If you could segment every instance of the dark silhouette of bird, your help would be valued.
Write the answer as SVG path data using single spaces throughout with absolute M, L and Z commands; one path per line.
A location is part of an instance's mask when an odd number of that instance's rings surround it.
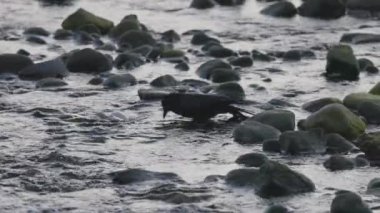
M 235 103 L 234 101 L 224 96 L 209 94 L 185 93 L 172 93 L 162 98 L 163 116 L 165 118 L 168 112 L 171 111 L 177 114 L 185 117 L 192 118 L 196 121 L 206 121 L 215 116 L 219 114 L 228 113 L 232 114 L 234 118 L 239 119 L 243 119 L 247 117 L 241 113 L 244 112 L 253 115 L 253 113 L 235 106 L 231 105 Z

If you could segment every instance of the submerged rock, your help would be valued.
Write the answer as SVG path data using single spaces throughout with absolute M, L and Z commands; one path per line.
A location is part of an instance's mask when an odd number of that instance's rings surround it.
M 32 80 L 38 80 L 46 78 L 61 78 L 66 77 L 69 73 L 63 61 L 59 58 L 47 61 L 35 64 L 34 64 L 23 69 L 19 72 L 19 76 L 21 79 Z
M 326 136 L 326 139 L 327 153 L 334 154 L 341 153 L 343 154 L 353 152 L 358 152 L 359 150 L 355 145 L 340 135 L 336 133 L 331 133 Z
M 169 30 L 162 33 L 161 41 L 162 40 L 166 42 L 173 43 L 177 42 L 181 40 L 180 36 L 176 31 L 172 30 Z
M 220 43 L 217 39 L 210 37 L 206 34 L 203 32 L 195 32 L 191 40 L 191 44 L 196 45 L 204 45 L 210 42 Z
M 353 160 L 343 156 L 339 155 L 335 155 L 333 156 L 332 156 L 323 163 L 324 167 L 332 171 L 349 170 L 350 170 L 354 169 L 355 165 L 354 161 Z
M 335 198 L 333 199 L 330 210 L 331 213 L 372 213 L 372 211 L 368 206 L 362 199 L 360 196 L 355 193 L 348 191 L 338 191 Z
M 193 0 L 190 6 L 190 7 L 198 9 L 207 9 L 211 8 L 215 6 L 215 4 L 213 0 Z
M 68 85 L 66 82 L 61 79 L 57 78 L 45 78 L 41 80 L 39 80 L 36 84 L 36 88 L 40 88 L 55 87 L 60 87 Z
M 308 0 L 303 2 L 303 3 L 298 9 L 299 14 L 302 16 L 317 18 L 326 19 L 336 19 L 341 17 L 345 15 L 346 10 L 345 6 L 342 2 L 341 0 Z
M 269 140 L 278 139 L 281 133 L 280 131 L 273 127 L 268 125 L 264 124 L 251 120 L 247 120 L 245 121 L 244 121 L 240 124 L 233 130 L 233 134 L 234 140 L 235 141 L 241 144 L 252 144 L 261 143 L 267 140 Z
M 262 165 L 259 170 L 253 169 L 240 169 L 234 170 L 228 173 L 226 177 L 226 183 L 236 186 L 249 186 L 254 188 L 256 193 L 261 197 L 266 198 L 286 196 L 293 195 L 301 193 L 311 192 L 315 190 L 315 186 L 313 182 L 304 175 L 294 171 L 285 165 L 272 161 L 268 161 Z
M 22 33 L 30 35 L 44 36 L 48 36 L 51 34 L 48 31 L 43 28 L 39 27 L 32 27 L 28 28 Z
M 305 120 L 300 123 L 301 127 L 307 129 L 317 128 L 321 128 L 327 133 L 337 133 L 348 139 L 355 139 L 365 132 L 366 125 L 361 119 L 342 104 L 331 104 L 324 107 L 311 115 Z
M 369 133 L 365 134 L 358 138 L 357 143 L 357 144 L 361 151 L 365 153 L 366 158 L 371 162 L 371 165 L 378 166 L 380 166 L 380 132 L 371 132 L 373 133 Z
M 348 43 L 357 44 L 376 43 L 380 42 L 380 34 L 366 33 L 346 33 L 341 37 L 340 42 L 344 42 Z
M 286 1 L 281 1 L 276 3 L 275 3 L 261 10 L 261 13 L 267 15 L 277 17 L 284 17 L 289 18 L 294 16 L 297 14 L 297 10 L 293 3 Z
M 264 213 L 290 213 L 290 211 L 285 207 L 281 205 L 275 205 L 268 207 L 265 211 Z
M 241 67 L 251 67 L 253 64 L 253 59 L 251 57 L 247 56 L 243 56 L 241 57 L 235 58 L 232 60 L 230 62 L 231 65 Z
M 126 74 L 116 75 L 112 75 L 103 82 L 103 86 L 106 88 L 111 89 L 117 89 L 129 86 L 132 86 L 137 84 L 137 82 L 136 78 L 132 75 L 128 73 Z
M 84 49 L 80 50 L 71 53 L 67 59 L 66 64 L 67 68 L 70 72 L 93 73 L 97 74 L 99 73 L 108 71 L 112 69 L 112 61 L 105 55 L 99 52 L 89 48 Z
M 156 172 L 140 169 L 129 169 L 125 170 L 116 172 L 110 174 L 112 178 L 113 183 L 117 184 L 121 184 L 123 185 L 136 183 L 148 181 L 162 181 L 177 182 L 182 183 L 184 182 L 178 175 L 174 173 L 160 172 Z
M 7 73 L 18 74 L 19 71 L 29 66 L 33 65 L 33 61 L 28 57 L 23 55 L 17 54 L 1 54 L 0 57 L 0 73 Z
M 68 30 L 77 30 L 82 26 L 91 24 L 95 26 L 100 30 L 102 34 L 107 34 L 113 27 L 113 22 L 103 18 L 97 16 L 81 8 L 69 16 L 64 20 L 62 24 L 62 28 Z
M 360 71 L 358 63 L 356 58 L 351 47 L 346 45 L 338 45 L 330 49 L 327 56 L 326 75 L 329 78 L 333 79 L 354 80 L 358 80 Z

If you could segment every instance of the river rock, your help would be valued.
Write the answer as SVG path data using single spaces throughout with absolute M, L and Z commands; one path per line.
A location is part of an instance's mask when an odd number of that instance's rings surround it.
M 18 54 L 0 54 L 0 74 L 5 73 L 19 74 L 18 73 L 19 71 L 29 66 L 33 65 L 33 62 L 29 57 Z
M 46 37 L 50 35 L 50 33 L 46 30 L 44 28 L 38 27 L 32 27 L 28 28 L 22 33 L 30 35 L 42 36 L 46 36 Z
M 145 45 L 150 45 L 152 46 L 156 44 L 156 42 L 154 39 L 148 32 L 135 30 L 129 30 L 120 36 L 118 40 L 118 45 L 119 47 L 123 47 L 136 48 Z
M 129 86 L 132 86 L 137 84 L 137 80 L 136 79 L 132 74 L 127 73 L 127 74 L 116 75 L 112 75 L 103 82 L 103 86 L 108 89 L 117 89 Z
M 245 0 L 215 0 L 216 3 L 222 6 L 234 6 L 241 5 L 245 3 Z
M 209 36 L 203 32 L 195 32 L 191 40 L 191 44 L 196 45 L 204 45 L 208 43 L 209 42 L 221 43 L 218 40 Z
M 211 8 L 215 6 L 215 4 L 213 0 L 193 0 L 190 6 L 190 7 L 198 9 L 207 9 Z
M 72 53 L 71 54 L 67 59 L 66 63 L 67 69 L 71 72 L 89 73 L 93 73 L 97 74 L 99 73 L 108 71 L 112 69 L 112 61 L 105 55 L 95 50 L 88 48 L 80 50 L 79 50 Z
M 66 66 L 63 61 L 59 58 L 55 59 L 39 63 L 31 65 L 23 69 L 19 72 L 19 76 L 21 79 L 30 80 L 38 80 L 46 78 L 63 78 L 67 76 L 69 72 L 66 67 Z
M 368 206 L 362 199 L 360 196 L 355 193 L 348 191 L 342 191 L 344 190 L 336 192 L 336 197 L 335 197 L 332 202 L 330 210 L 331 213 L 372 213 L 372 211 Z
M 259 170 L 255 169 L 240 169 L 234 170 L 228 173 L 226 177 L 226 182 L 231 185 L 238 186 L 244 186 L 253 187 L 255 191 L 260 197 L 268 198 L 293 195 L 301 193 L 311 192 L 315 190 L 315 186 L 313 182 L 308 178 L 302 174 L 292 170 L 285 165 L 272 161 L 268 161 L 262 165 Z
M 190 69 L 189 65 L 185 62 L 180 62 L 182 63 L 179 63 L 175 65 L 175 69 L 179 70 L 180 71 L 189 71 Z
M 338 45 L 331 48 L 328 53 L 327 58 L 326 72 L 326 76 L 333 79 L 354 80 L 358 80 L 360 71 L 358 63 L 351 47 L 346 45 Z
M 269 125 L 281 131 L 282 132 L 295 129 L 295 115 L 293 112 L 286 110 L 279 110 L 275 109 L 277 110 L 268 110 L 255 115 L 247 120 L 251 120 L 259 122 L 264 124 Z
M 145 64 L 145 61 L 140 55 L 132 53 L 121 53 L 115 58 L 114 65 L 117 69 L 125 69 L 130 70 L 141 66 Z
M 62 24 L 62 28 L 68 30 L 77 30 L 81 27 L 85 25 L 92 24 L 96 26 L 101 32 L 102 34 L 106 34 L 114 27 L 113 22 L 103 18 L 97 16 L 81 8 L 69 16 L 64 20 Z
M 215 83 L 221 83 L 233 81 L 240 81 L 240 75 L 237 71 L 230 69 L 221 69 L 220 68 L 213 70 L 213 71 L 210 77 L 210 80 Z
M 278 140 L 267 140 L 263 142 L 263 151 L 265 152 L 269 152 L 280 153 L 281 151 L 281 146 Z
M 292 211 L 290 211 L 285 207 L 281 205 L 273 205 L 269 207 L 265 210 L 265 212 L 263 213 L 289 213 Z
M 248 167 L 259 167 L 265 163 L 267 160 L 268 162 L 268 157 L 263 154 L 259 153 L 249 153 L 238 157 L 238 158 L 235 162 L 238 164 L 242 164 Z
M 261 13 L 267 15 L 277 17 L 291 18 L 297 14 L 297 10 L 293 3 L 286 1 L 281 1 L 270 5 L 262 10 L 261 9 Z
M 366 120 L 367 123 L 372 124 L 380 124 L 380 103 L 367 102 L 363 102 L 363 103 L 359 105 L 358 111 L 359 115 L 363 116 Z
M 344 103 L 340 100 L 336 98 L 329 97 L 327 98 L 323 98 L 311 101 L 306 103 L 302 105 L 302 109 L 303 109 L 309 112 L 315 112 L 319 110 L 325 106 L 330 104 L 339 103 L 337 104 L 342 104 Z
M 380 178 L 376 178 L 372 179 L 369 183 L 367 187 L 367 193 L 369 194 L 373 194 L 377 196 L 380 196 Z
M 212 88 L 211 93 L 217 94 L 218 95 L 225 96 L 237 102 L 243 101 L 245 98 L 245 93 L 243 88 L 238 83 L 234 82 L 226 82 L 215 86 Z
M 243 67 L 251 67 L 253 64 L 253 59 L 251 57 L 247 56 L 243 56 L 241 57 L 235 58 L 230 61 L 230 64 L 234 66 Z
M 54 39 L 59 40 L 67 40 L 71 39 L 74 35 L 72 31 L 71 30 L 59 29 L 57 30 L 56 30 L 53 36 Z
M 293 155 L 308 154 L 322 154 L 326 152 L 326 142 L 323 136 L 323 132 L 319 129 L 313 129 L 309 131 L 287 131 L 281 134 L 279 141 L 282 153 Z
M 150 84 L 151 86 L 158 87 L 170 87 L 177 86 L 179 83 L 173 76 L 169 75 L 163 75 L 153 80 Z
M 302 16 L 317 18 L 326 19 L 336 19 L 341 17 L 345 15 L 346 10 L 345 6 L 342 2 L 341 0 L 307 0 L 302 3 L 302 4 L 298 9 L 299 14 Z
M 369 92 L 371 94 L 376 95 L 380 95 L 380 82 L 378 83 L 373 87 L 371 89 Z
M 257 50 L 254 50 L 250 53 L 252 54 L 252 58 L 256 61 L 261 61 L 268 62 L 276 60 L 276 59 L 268 54 L 264 53 L 261 52 Z
M 211 75 L 213 74 L 214 70 L 221 68 L 222 69 L 232 69 L 232 67 L 230 65 L 223 61 L 218 59 L 214 59 L 216 60 L 211 60 L 204 63 L 196 70 L 196 74 L 202 78 L 209 79 L 210 79 Z
M 120 36 L 127 32 L 131 30 L 141 31 L 143 29 L 136 15 L 130 15 L 126 17 L 110 31 L 109 36 L 114 39 L 118 39 Z
M 129 169 L 125 170 L 116 172 L 110 174 L 112 178 L 113 183 L 123 185 L 136 183 L 148 181 L 162 181 L 169 182 L 167 181 L 174 182 L 182 183 L 184 182 L 178 175 L 174 173 L 162 172 L 157 172 L 140 169 Z
M 368 102 L 379 105 L 380 103 L 380 96 L 368 93 L 353 93 L 348 95 L 344 98 L 343 102 L 346 107 L 356 110 L 359 110 L 359 108 L 364 102 Z
M 219 58 L 224 58 L 229 57 L 233 55 L 234 55 L 234 51 L 228 48 L 223 47 L 219 45 L 215 45 L 211 47 L 208 50 L 207 54 L 212 57 Z
M 340 42 L 350 43 L 355 44 L 361 44 L 372 43 L 376 43 L 380 42 L 380 34 L 364 33 L 346 33 L 341 37 Z
M 41 80 L 39 80 L 36 84 L 36 88 L 40 88 L 55 87 L 60 87 L 68 85 L 66 82 L 61 79 L 57 78 L 52 78 L 48 77 L 50 78 L 45 78 Z
M 183 51 L 174 49 L 168 49 L 170 50 L 165 50 L 161 52 L 161 58 L 180 58 L 185 56 L 185 53 Z
M 380 2 L 376 0 L 347 0 L 347 4 L 346 4 L 348 9 L 353 10 L 363 10 L 375 12 L 380 11 Z
M 318 111 L 309 116 L 308 118 L 300 123 L 303 128 L 308 129 L 317 128 L 321 128 L 327 133 L 337 133 L 348 139 L 355 139 L 365 132 L 366 125 L 361 119 L 342 104 L 331 104 L 322 108 Z
M 371 165 L 378 166 L 380 166 L 380 132 L 371 132 L 373 133 L 369 133 L 365 134 L 358 138 L 357 143 L 358 146 L 363 153 L 365 153 L 366 158 L 371 162 Z
M 248 120 L 244 121 L 236 127 L 233 131 L 233 136 L 235 141 L 241 144 L 252 144 L 261 143 L 267 140 L 269 140 L 278 139 L 281 133 L 280 131 L 273 127 L 268 125 L 264 124 L 251 120 Z
M 359 150 L 355 145 L 340 135 L 336 133 L 331 133 L 327 135 L 326 134 L 326 139 L 327 153 L 334 154 L 339 154 L 337 153 L 344 154 L 352 152 L 358 152 Z
M 349 170 L 350 170 L 354 169 L 355 165 L 354 161 L 353 160 L 343 156 L 339 155 L 335 155 L 333 156 L 332 156 L 323 163 L 324 167 L 332 171 Z

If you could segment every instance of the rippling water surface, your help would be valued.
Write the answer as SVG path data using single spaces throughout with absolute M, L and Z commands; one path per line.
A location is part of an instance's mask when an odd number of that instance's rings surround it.
M 328 156 L 316 156 L 292 158 L 278 155 L 269 155 L 270 158 L 285 163 L 309 177 L 317 186 L 317 192 L 270 200 L 262 199 L 249 190 L 230 188 L 222 182 L 204 184 L 203 179 L 210 175 L 224 175 L 231 170 L 240 167 L 233 162 L 239 155 L 254 151 L 261 152 L 261 146 L 242 146 L 232 141 L 232 130 L 235 123 L 226 122 L 228 115 L 220 115 L 210 123 L 198 126 L 183 118 L 170 114 L 166 120 L 162 119 L 161 105 L 157 102 L 140 102 L 136 90 L 150 86 L 142 84 L 115 91 L 106 91 L 101 88 L 87 84 L 92 76 L 84 74 L 71 74 L 66 80 L 69 84 L 68 89 L 63 91 L 13 90 L 9 93 L 8 83 L 2 83 L 0 100 L 5 105 L 0 112 L 0 175 L 0 212 L 39 212 L 43 210 L 69 212 L 167 212 L 179 205 L 130 196 L 129 193 L 142 191 L 154 187 L 148 183 L 131 186 L 117 186 L 112 183 L 108 173 L 128 168 L 141 168 L 155 171 L 174 172 L 183 178 L 188 184 L 175 186 L 189 188 L 190 194 L 211 195 L 210 199 L 198 202 L 192 205 L 224 212 L 261 212 L 272 203 L 284 204 L 299 212 L 328 212 L 335 189 L 347 189 L 360 193 L 371 206 L 379 206 L 380 200 L 365 194 L 366 186 L 371 179 L 380 175 L 377 168 L 366 168 L 340 172 L 329 172 L 321 165 Z M 32 26 L 40 26 L 52 31 L 58 29 L 63 19 L 80 7 L 118 23 L 126 14 L 136 14 L 142 22 L 155 32 L 161 32 L 171 29 L 181 33 L 194 29 L 206 29 L 226 46 L 236 50 L 275 50 L 306 49 L 316 46 L 337 43 L 344 32 L 380 32 L 380 26 L 378 21 L 356 19 L 348 16 L 332 21 L 322 21 L 299 17 L 291 19 L 280 19 L 261 16 L 259 12 L 266 4 L 250 0 L 243 6 L 231 8 L 217 7 L 211 10 L 201 11 L 188 8 L 189 0 L 79 0 L 68 6 L 44 6 L 41 2 L 32 0 L 1 0 L 0 14 L 0 27 L 21 35 L 23 29 Z M 297 106 L 287 108 L 296 113 L 297 119 L 305 118 L 308 114 L 300 109 L 300 105 L 316 98 L 332 96 L 342 98 L 348 93 L 368 90 L 379 81 L 379 76 L 362 74 L 360 81 L 339 83 L 328 82 L 320 74 L 324 72 L 326 51 L 315 51 L 317 58 L 293 63 L 278 60 L 270 63 L 254 62 L 254 67 L 242 69 L 242 83 L 247 95 L 247 99 L 262 103 L 274 98 L 283 98 Z M 23 41 L 0 41 L 0 53 L 12 53 L 22 48 L 34 54 L 44 54 L 49 59 L 76 48 L 85 48 L 70 41 L 59 42 L 49 39 L 48 45 L 35 46 Z M 195 69 L 209 58 L 189 55 L 191 70 L 187 72 L 177 72 L 171 64 L 163 62 L 147 64 L 131 72 L 140 80 L 151 80 L 163 74 L 173 74 L 177 79 L 196 78 Z M 380 45 L 353 45 L 357 57 L 366 57 L 379 64 Z M 191 48 L 189 36 L 182 36 L 182 40 L 176 47 L 185 50 Z M 267 89 L 259 92 L 248 86 L 255 83 Z M 264 68 L 278 68 L 285 71 L 278 73 L 268 73 Z M 35 88 L 31 82 L 19 82 L 15 80 L 14 84 L 23 84 L 27 88 Z M 284 93 L 301 92 L 297 97 L 284 98 Z M 36 109 L 49 116 L 35 116 Z M 269 84 L 262 81 L 269 77 L 273 80 Z M 91 94 L 85 97 L 75 97 L 76 94 Z M 260 111 L 252 106 L 245 106 L 251 110 Z M 51 48 L 53 44 L 63 48 Z M 364 24 L 371 27 L 361 29 Z M 293 1 L 298 6 L 301 1 Z

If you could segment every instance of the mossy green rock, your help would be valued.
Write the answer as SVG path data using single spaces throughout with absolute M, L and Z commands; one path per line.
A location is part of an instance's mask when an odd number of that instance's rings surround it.
M 303 126 L 306 129 L 318 128 L 322 128 L 326 133 L 337 133 L 341 135 L 347 139 L 355 139 L 364 133 L 366 128 L 366 124 L 356 115 L 343 105 L 339 104 L 331 104 L 324 107 L 311 115 L 304 121 Z
M 210 77 L 210 80 L 215 83 L 222 83 L 232 81 L 240 81 L 240 75 L 237 71 L 229 69 L 215 69 L 213 73 Z
M 120 47 L 125 45 L 131 48 L 136 48 L 145 45 L 149 45 L 153 46 L 156 42 L 152 36 L 147 32 L 135 30 L 130 30 L 121 35 L 118 41 L 118 44 Z
M 339 45 L 332 47 L 329 51 L 327 55 L 326 76 L 333 79 L 352 80 L 357 80 L 359 76 L 360 71 L 358 63 L 356 58 L 351 47 L 347 45 Z
M 140 23 L 140 22 L 136 19 L 129 18 L 122 21 L 111 30 L 109 34 L 111 38 L 117 39 L 118 38 L 123 34 L 131 30 L 138 30 L 136 31 L 142 30 L 142 27 Z
M 368 93 L 353 93 L 348 95 L 344 98 L 343 103 L 346 107 L 351 108 L 357 110 L 359 109 L 360 105 L 364 103 L 365 102 L 370 102 L 376 104 L 380 104 L 380 96 Z
M 372 213 L 372 211 L 367 204 L 363 201 L 361 197 L 355 193 L 348 191 L 342 191 L 344 190 L 336 192 L 336 197 L 335 197 L 332 202 L 330 210 L 330 213 Z
M 235 101 L 243 101 L 245 98 L 245 94 L 244 90 L 238 83 L 234 82 L 227 82 L 218 85 L 215 87 L 214 87 L 212 91 L 216 94 L 225 96 Z
M 81 27 L 85 25 L 93 24 L 94 25 L 100 30 L 102 34 L 106 34 L 112 29 L 114 25 L 113 22 L 103 18 L 97 16 L 81 8 L 69 16 L 64 20 L 62 24 L 62 28 L 68 30 L 77 30 Z
M 380 95 L 380 82 L 376 84 L 369 92 L 371 94 L 376 95 Z
M 373 164 L 379 165 L 380 159 L 380 132 L 372 132 L 374 133 L 370 133 L 363 135 L 362 136 L 358 138 L 357 143 L 361 151 L 365 153 L 367 159 L 371 161 L 372 165 Z

